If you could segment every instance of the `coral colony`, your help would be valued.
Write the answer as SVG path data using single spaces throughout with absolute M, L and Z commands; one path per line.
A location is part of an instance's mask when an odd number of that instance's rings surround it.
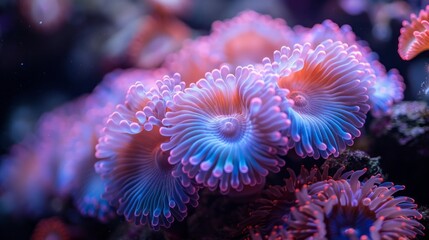
M 231 19 L 213 22 L 211 33 L 185 42 L 180 50 L 172 53 L 190 34 L 184 26 L 170 19 L 165 15 L 186 10 L 173 6 L 163 5 L 162 1 L 152 1 L 163 14 L 149 20 L 161 26 L 148 22 L 131 44 L 129 56 L 140 67 L 165 62 L 160 68 L 117 70 L 107 75 L 93 92 L 44 115 L 39 122 L 36 132 L 11 149 L 9 154 L 3 158 L 1 169 L 1 210 L 4 214 L 41 219 L 33 233 L 33 239 L 73 239 L 72 220 L 53 216 L 62 211 L 54 203 L 71 201 L 77 213 L 107 224 L 129 223 L 125 236 L 151 238 L 150 231 L 163 232 L 174 239 L 192 238 L 192 232 L 180 231 L 209 203 L 208 199 L 229 197 L 233 203 L 247 206 L 233 227 L 237 230 L 222 238 L 270 239 L 412 239 L 424 236 L 425 227 L 419 221 L 423 218 L 412 198 L 396 194 L 406 187 L 385 180 L 376 158 L 371 158 L 363 152 L 349 150 L 361 135 L 368 115 L 376 119 L 391 119 L 382 135 L 394 130 L 399 142 L 403 145 L 429 132 L 428 105 L 421 103 L 411 108 L 403 102 L 405 83 L 397 69 L 387 70 L 366 42 L 360 40 L 348 25 L 339 26 L 329 19 L 311 28 L 287 26 L 286 21 L 246 10 Z M 400 32 L 398 52 L 402 59 L 410 60 L 429 47 L 429 6 L 409 21 L 404 21 Z M 288 166 L 301 158 L 320 159 L 314 162 L 324 166 L 302 167 L 299 173 Z M 167 50 L 152 45 L 153 38 L 160 38 L 167 43 Z M 407 127 L 420 129 L 405 132 Z M 179 26 L 162 24 L 169 21 Z M 23 1 L 27 10 L 30 1 Z M 275 183 L 274 179 L 285 179 Z

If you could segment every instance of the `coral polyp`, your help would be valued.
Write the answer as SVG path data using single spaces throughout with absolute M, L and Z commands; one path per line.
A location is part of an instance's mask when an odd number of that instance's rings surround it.
M 387 74 L 384 68 L 378 61 L 371 62 L 374 70 L 375 68 L 376 79 L 373 86 L 374 91 L 370 95 L 371 111 L 372 115 L 376 117 L 380 117 L 391 113 L 393 104 L 399 102 L 403 99 L 404 95 L 403 94 L 405 87 L 404 81 L 402 77 L 396 69 L 391 69 Z
M 403 60 L 410 60 L 412 59 L 422 52 L 429 49 L 429 5 L 426 8 L 420 11 L 418 16 L 411 14 L 410 21 L 404 20 L 400 32 L 398 48 L 398 52 L 400 56 Z
M 337 24 L 330 20 L 325 20 L 323 23 L 314 25 L 311 29 L 305 28 L 300 26 L 295 28 L 298 37 L 297 38 L 298 43 L 303 44 L 308 42 L 315 46 L 328 39 L 332 39 L 334 41 L 340 41 L 346 43 L 350 46 L 355 45 L 362 54 L 362 58 L 370 64 L 369 67 L 372 69 L 375 76 L 374 83 L 369 92 L 371 109 L 372 115 L 377 118 L 390 113 L 393 104 L 402 100 L 405 87 L 402 77 L 397 69 L 392 69 L 387 72 L 384 66 L 379 62 L 377 54 L 373 52 L 366 42 L 358 39 L 349 25 L 338 26 Z
M 147 225 L 156 230 L 162 227 L 169 227 L 174 220 L 183 220 L 187 213 L 187 205 L 196 206 L 198 198 L 197 189 L 188 182 L 186 186 L 181 183 L 181 179 L 172 176 L 172 172 L 176 167 L 168 164 L 169 151 L 165 151 L 160 148 L 161 144 L 167 142 L 170 138 L 160 135 L 159 130 L 164 115 L 175 91 L 180 91 L 185 83 L 179 81 L 181 76 L 177 75 L 172 78 L 166 77 L 161 81 L 157 81 L 158 87 L 148 91 L 142 83 L 138 82 L 130 87 L 125 104 L 117 106 L 116 111 L 109 117 L 107 124 L 96 148 L 96 157 L 103 159 L 95 164 L 96 170 L 106 181 L 106 190 L 103 195 L 113 205 L 117 207 L 117 213 L 125 216 L 127 220 L 140 224 Z
M 284 99 L 283 109 L 288 115 L 291 120 L 291 127 L 284 132 L 290 139 L 289 146 L 294 147 L 297 154 L 302 157 L 311 156 L 317 159 L 321 157 L 326 158 L 330 155 L 338 156 L 347 146 L 353 144 L 353 138 L 360 136 L 359 128 L 365 123 L 366 115 L 370 108 L 368 101 L 368 89 L 372 84 L 374 76 L 368 64 L 354 45 L 350 46 L 344 43 L 328 40 L 312 49 L 310 44 L 295 45 L 293 49 L 284 46 L 280 51 L 275 51 L 273 61 L 267 58 L 264 59 L 265 75 L 275 75 L 275 83 L 280 90 L 284 90 L 288 93 Z
M 280 134 L 280 130 L 287 128 L 290 123 L 285 113 L 280 112 L 281 98 L 275 94 L 274 88 L 262 81 L 262 76 L 250 67 L 237 67 L 234 73 L 228 67 L 224 66 L 206 74 L 205 78 L 176 95 L 170 112 L 166 113 L 166 118 L 162 121 L 165 126 L 161 128 L 161 134 L 172 138 L 160 147 L 166 151 L 172 151 L 168 162 L 178 166 L 176 175 L 184 174 L 212 189 L 219 187 L 221 192 L 226 193 L 231 188 L 241 191 L 244 185 L 255 185 L 261 182 L 263 178 L 269 171 L 278 172 L 280 167 L 284 165 L 284 161 L 279 158 L 278 154 L 285 154 L 287 150 L 287 139 Z
M 411 239 L 423 234 L 424 227 L 418 221 L 422 216 L 417 210 L 413 199 L 403 196 L 397 198 L 392 195 L 406 187 L 388 182 L 384 182 L 379 176 L 373 176 L 363 183 L 359 179 L 367 170 L 363 169 L 355 172 L 348 172 L 345 179 L 336 180 L 332 179 L 315 183 L 296 191 L 297 207 L 291 208 L 291 217 L 287 219 L 288 231 L 295 239 L 306 239 L 310 238 L 323 239 Z
M 212 30 L 210 37 L 210 41 L 213 55 L 218 56 L 224 62 L 233 66 L 242 66 L 257 63 L 277 49 L 284 45 L 289 45 L 292 41 L 294 34 L 292 30 L 287 26 L 285 21 L 281 19 L 272 19 L 270 16 L 262 15 L 252 11 L 245 11 L 232 19 L 224 21 L 217 21 L 213 23 Z

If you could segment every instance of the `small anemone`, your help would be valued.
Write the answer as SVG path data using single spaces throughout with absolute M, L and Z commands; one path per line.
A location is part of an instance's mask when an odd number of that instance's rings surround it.
M 225 66 L 206 74 L 206 78 L 199 81 L 175 96 L 173 105 L 163 121 L 165 127 L 161 127 L 161 134 L 172 138 L 160 147 L 166 151 L 171 150 L 170 163 L 178 166 L 175 175 L 186 175 L 212 189 L 219 187 L 222 193 L 226 193 L 231 188 L 241 191 L 244 185 L 254 186 L 262 181 L 269 171 L 278 172 L 280 167 L 284 165 L 284 161 L 279 158 L 278 154 L 286 154 L 287 148 L 287 139 L 281 136 L 280 130 L 287 128 L 290 123 L 285 113 L 280 112 L 281 97 L 275 95 L 274 87 L 262 81 L 262 76 L 250 67 L 237 67 L 235 73 L 231 73 L 229 67 Z
M 96 148 L 96 156 L 102 159 L 95 164 L 96 171 L 106 180 L 106 189 L 103 195 L 112 205 L 117 207 L 117 214 L 124 215 L 127 220 L 138 224 L 147 225 L 156 230 L 162 227 L 168 228 L 175 219 L 181 221 L 187 214 L 187 205 L 197 206 L 198 197 L 197 190 L 188 180 L 186 185 L 182 185 L 181 177 L 173 177 L 172 172 L 177 168 L 168 163 L 169 151 L 165 151 L 159 146 L 163 143 L 167 142 L 169 138 L 161 135 L 159 130 L 162 125 L 161 121 L 172 103 L 174 94 L 181 91 L 185 84 L 180 81 L 180 75 L 176 75 L 171 78 L 166 75 L 163 80 L 157 81 L 157 87 L 149 90 L 139 81 L 130 87 L 124 105 L 118 105 L 115 112 L 108 119 L 102 135 Z
M 381 157 L 372 157 L 365 152 L 358 150 L 347 149 L 337 157 L 329 157 L 321 166 L 321 168 L 329 167 L 329 173 L 334 174 L 339 168 L 344 168 L 344 171 L 350 171 L 356 169 L 360 169 L 367 168 L 366 174 L 362 176 L 363 180 L 367 180 L 372 176 L 377 174 L 384 175 L 382 169 L 380 165 L 380 161 Z
M 252 11 L 244 11 L 232 19 L 224 21 L 217 21 L 212 24 L 212 32 L 210 36 L 210 47 L 212 50 L 212 54 L 217 55 L 221 58 L 221 61 L 230 64 L 234 67 L 257 63 L 277 49 L 284 45 L 288 45 L 294 36 L 293 32 L 287 25 L 283 19 L 273 19 L 267 15 L 262 15 Z
M 397 69 L 392 69 L 386 73 L 384 66 L 378 62 L 372 62 L 373 69 L 376 69 L 375 74 L 376 76 L 373 87 L 373 91 L 370 93 L 370 97 L 371 111 L 372 115 L 376 117 L 381 117 L 387 115 L 391 113 L 393 104 L 399 102 L 403 99 L 404 95 L 405 85 L 402 77 Z
M 32 234 L 31 239 L 34 240 L 59 239 L 64 240 L 68 240 L 72 239 L 69 227 L 60 219 L 57 217 L 53 217 L 51 218 L 43 219 L 38 222 Z
M 2 192 L 0 197 L 0 201 L 3 207 L 1 210 L 18 215 L 36 216 L 37 217 L 49 212 L 49 203 L 55 183 L 52 169 L 53 165 L 44 158 L 41 146 L 34 137 L 27 137 L 24 141 L 13 146 L 9 155 L 1 158 L 0 177 L 0 188 Z
M 42 32 L 50 33 L 54 33 L 60 29 L 67 21 L 72 14 L 73 5 L 72 1 L 68 0 L 19 0 L 17 4 L 22 15 L 35 30 Z
M 128 48 L 128 54 L 129 60 L 134 66 L 144 68 L 153 68 L 161 65 L 167 55 L 180 49 L 183 43 L 190 35 L 190 29 L 183 23 L 173 17 L 162 17 L 148 16 L 140 20 L 139 28 L 133 37 Z
M 291 126 L 285 132 L 286 136 L 290 137 L 289 146 L 294 147 L 297 154 L 302 157 L 309 156 L 316 158 L 322 157 L 326 158 L 330 155 L 338 156 L 347 146 L 353 144 L 353 139 L 362 133 L 358 130 L 365 124 L 366 114 L 370 108 L 368 101 L 368 89 L 372 84 L 374 77 L 373 71 L 362 57 L 361 53 L 355 45 L 350 46 L 338 41 L 328 40 L 312 49 L 310 44 L 300 45 L 296 44 L 293 49 L 282 47 L 280 51 L 275 51 L 273 61 L 268 58 L 264 58 L 264 75 L 269 76 L 276 76 L 267 79 L 274 79 L 279 91 L 284 91 L 286 95 L 282 107 L 291 120 Z
M 358 179 L 365 174 L 366 169 L 357 171 L 345 173 L 346 178 L 338 180 L 330 179 L 312 184 L 296 191 L 297 206 L 291 208 L 290 218 L 286 220 L 288 227 L 288 232 L 296 239 L 306 239 L 311 238 L 326 239 L 411 239 L 423 234 L 424 227 L 415 219 L 421 219 L 422 215 L 417 210 L 413 199 L 403 196 L 397 198 L 392 195 L 406 187 L 383 181 L 378 174 L 363 182 Z
M 295 43 L 301 44 L 310 43 L 314 46 L 316 46 L 320 44 L 328 39 L 335 41 L 340 41 L 346 43 L 350 45 L 357 44 L 358 42 L 363 44 L 363 42 L 358 41 L 356 36 L 349 25 L 344 25 L 340 26 L 331 20 L 328 19 L 323 21 L 323 22 L 319 24 L 315 24 L 312 28 L 308 28 L 300 26 L 299 25 L 294 27 L 294 30 L 296 34 Z
M 378 118 L 389 113 L 393 104 L 402 100 L 405 87 L 402 76 L 400 74 L 397 69 L 392 69 L 387 72 L 384 66 L 378 59 L 378 55 L 372 51 L 367 42 L 358 39 L 349 25 L 345 25 L 339 26 L 331 20 L 325 20 L 323 23 L 314 25 L 312 28 L 296 27 L 298 43 L 303 44 L 309 41 L 314 47 L 328 39 L 332 39 L 334 41 L 340 41 L 346 43 L 350 46 L 355 45 L 362 54 L 362 59 L 370 64 L 370 68 L 373 70 L 375 77 L 373 86 L 369 87 L 370 102 L 372 115 Z
M 50 171 L 49 175 L 53 176 L 52 182 L 54 185 L 54 194 L 58 196 L 65 197 L 69 196 L 78 185 L 76 181 L 78 174 L 73 167 L 77 164 L 75 158 L 71 158 L 71 156 L 82 149 L 73 149 L 73 147 L 79 147 L 77 143 L 86 141 L 79 138 L 79 132 L 75 131 L 75 126 L 81 126 L 83 113 L 88 100 L 88 96 L 84 96 L 60 106 L 50 112 L 44 114 L 40 119 L 37 126 L 37 143 L 31 146 L 36 150 L 34 155 L 44 159 L 46 171 Z
M 186 86 L 190 86 L 191 83 L 195 83 L 202 78 L 204 78 L 206 72 L 210 71 L 221 66 L 222 60 L 218 57 L 212 54 L 209 39 L 209 37 L 199 37 L 198 39 L 185 41 L 182 48 L 178 52 L 168 55 L 163 66 L 171 72 L 176 72 L 180 73 L 182 79 L 186 84 Z
M 426 8 L 420 11 L 419 15 L 411 14 L 410 18 L 411 18 L 410 22 L 405 20 L 402 23 L 402 27 L 400 31 L 399 41 L 398 46 L 398 52 L 400 56 L 403 60 L 410 60 L 422 52 L 429 49 L 429 6 L 426 6 Z
M 104 76 L 102 82 L 96 86 L 93 92 L 92 97 L 100 103 L 102 107 L 103 107 L 113 103 L 113 107 L 108 114 L 109 114 L 113 111 L 115 106 L 120 103 L 124 101 L 127 92 L 130 86 L 138 81 L 143 83 L 148 89 L 156 86 L 156 80 L 161 78 L 167 74 L 167 70 L 163 68 L 159 68 L 155 69 L 147 70 L 135 68 L 130 68 L 126 69 L 117 69 L 109 73 Z

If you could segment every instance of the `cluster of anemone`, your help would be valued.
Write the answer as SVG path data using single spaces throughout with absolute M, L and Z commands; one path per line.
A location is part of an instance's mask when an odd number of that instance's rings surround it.
M 71 195 L 82 214 L 106 221 L 118 215 L 138 225 L 146 225 L 155 230 L 170 227 L 174 221 L 181 221 L 187 216 L 189 207 L 197 207 L 199 198 L 198 189 L 205 188 L 225 194 L 241 192 L 248 188 L 258 188 L 263 186 L 268 173 L 278 173 L 285 164 L 285 155 L 293 149 L 300 157 L 324 158 L 337 157 L 359 137 L 369 111 L 377 118 L 392 113 L 392 105 L 403 99 L 404 83 L 397 69 L 387 72 L 366 44 L 358 40 L 348 25 L 341 27 L 329 20 L 310 28 L 296 27 L 293 31 L 283 21 L 248 11 L 230 20 L 214 23 L 212 33 L 208 36 L 187 42 L 180 51 L 168 57 L 163 68 L 152 70 L 135 69 L 111 73 L 92 93 L 69 109 L 48 115 L 41 127 L 40 145 L 44 154 L 27 145 L 16 154 L 18 168 L 29 174 L 18 183 L 16 198 L 29 196 L 25 192 L 39 183 L 47 184 L 47 188 L 60 195 Z M 332 239 L 343 237 L 380 239 L 391 238 L 412 238 L 422 233 L 422 226 L 415 220 L 421 217 L 410 198 L 391 196 L 403 187 L 385 183 L 377 176 L 370 176 L 366 182 L 358 180 L 366 170 L 342 173 L 345 167 L 340 167 L 334 175 L 329 176 L 327 166 L 321 171 L 315 167 L 309 171 L 303 168 L 297 177 L 291 169 L 284 186 L 271 187 L 257 203 L 260 204 L 241 225 L 255 227 L 250 231 L 272 232 L 270 237 Z M 141 45 L 149 45 L 157 37 L 143 34 L 132 47 L 135 60 L 145 66 L 151 54 L 142 54 Z M 47 171 L 56 173 L 53 187 L 42 175 Z M 2 186 L 11 182 L 5 177 L 1 182 Z M 150 28 L 141 32 L 157 32 Z M 172 36 L 175 29 L 166 29 Z M 33 183 L 33 176 L 41 179 Z M 13 175 L 15 170 L 7 170 Z
M 73 163 L 68 157 L 71 153 L 68 147 L 71 143 L 70 139 L 64 137 L 64 134 L 72 134 L 74 130 L 69 127 L 73 122 L 80 118 L 80 112 L 75 110 L 81 108 L 84 104 L 84 96 L 74 101 L 43 115 L 37 124 L 37 129 L 33 134 L 28 136 L 21 142 L 13 146 L 8 156 L 4 157 L 2 162 L 1 187 L 4 192 L 1 197 L 2 204 L 15 213 L 20 214 L 34 216 L 39 216 L 45 212 L 50 212 L 50 201 L 52 196 L 65 197 L 73 189 L 75 173 L 70 168 Z
M 116 217 L 115 210 L 101 195 L 104 190 L 104 183 L 100 176 L 94 171 L 94 163 L 98 160 L 94 155 L 96 145 L 105 120 L 114 109 L 116 105 L 123 101 L 130 85 L 139 79 L 151 86 L 156 86 L 155 81 L 166 72 L 161 69 L 152 71 L 135 69 L 117 70 L 107 75 L 91 94 L 83 96 L 78 99 L 63 105 L 48 113 L 44 114 L 37 124 L 37 129 L 34 135 L 26 138 L 22 143 L 16 145 L 8 156 L 3 160 L 1 185 L 6 194 L 2 194 L 1 202 L 6 209 L 10 209 L 15 212 L 38 216 L 42 213 L 53 211 L 51 204 L 54 198 L 65 200 L 71 197 L 76 207 L 82 215 L 96 218 L 104 222 Z

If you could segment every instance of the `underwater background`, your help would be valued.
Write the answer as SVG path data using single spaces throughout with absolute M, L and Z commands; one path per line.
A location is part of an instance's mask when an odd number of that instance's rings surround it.
M 318 239 L 424 239 L 428 237 L 429 198 L 427 162 L 429 158 L 429 52 L 429 36 L 425 39 L 428 24 L 421 23 L 413 40 L 405 39 L 404 50 L 397 48 L 404 22 L 429 18 L 425 12 L 427 1 L 339 0 L 217 0 L 0 0 L 0 132 L 0 239 L 307 239 L 311 237 Z M 421 50 L 410 56 L 406 51 L 420 39 L 415 36 L 422 36 Z

